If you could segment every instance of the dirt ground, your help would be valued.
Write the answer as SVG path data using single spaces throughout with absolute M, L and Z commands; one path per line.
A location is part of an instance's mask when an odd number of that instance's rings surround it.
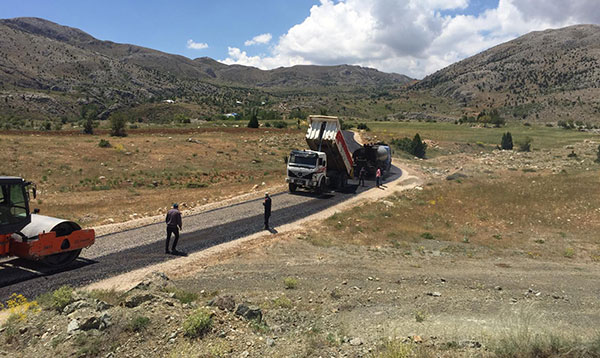
M 593 337 L 600 321 L 597 299 L 599 292 L 596 282 L 599 272 L 598 266 L 566 262 L 538 262 L 521 258 L 502 258 L 470 259 L 450 253 L 439 253 L 444 246 L 434 241 L 424 249 L 416 248 L 413 255 L 407 256 L 404 249 L 360 247 L 328 248 L 318 247 L 290 235 L 208 267 L 191 278 L 178 280 L 177 286 L 234 296 L 239 300 L 266 307 L 265 319 L 273 335 L 278 336 L 277 351 L 270 352 L 267 356 L 334 356 L 345 351 L 352 356 L 360 356 L 374 350 L 387 338 L 402 338 L 418 336 L 430 345 L 470 341 L 486 345 L 505 331 L 518 331 L 524 328 L 543 333 L 567 334 L 584 339 Z M 268 308 L 280 301 L 285 296 L 291 303 L 291 309 Z M 283 280 L 289 277 L 297 279 L 297 288 L 287 290 Z M 355 347 L 347 343 L 357 337 L 362 343 Z M 328 337 L 334 341 L 341 344 L 327 344 Z M 253 356 L 262 356 L 257 351 Z
M 600 221 L 600 199 L 596 190 L 600 169 L 595 162 L 598 142 L 583 141 L 562 147 L 546 148 L 529 153 L 468 148 L 456 143 L 432 143 L 454 153 L 427 160 L 404 159 L 398 164 L 410 174 L 382 190 L 374 189 L 362 197 L 283 228 L 276 235 L 260 234 L 170 262 L 88 286 L 88 292 L 99 292 L 110 301 L 132 287 L 154 270 L 170 276 L 175 291 L 150 291 L 151 299 L 132 310 L 122 301 L 109 310 L 115 322 L 105 333 L 85 332 L 65 333 L 72 316 L 42 314 L 46 322 L 31 319 L 12 329 L 11 340 L 3 352 L 10 357 L 52 349 L 57 356 L 273 357 L 552 357 L 597 356 L 600 352 L 600 321 L 598 276 L 600 251 L 597 232 Z M 210 306 L 213 327 L 198 339 L 184 336 L 185 320 L 199 307 L 206 306 L 211 299 L 222 298 L 262 310 L 262 321 L 246 320 L 230 310 Z M 127 327 L 137 314 L 149 318 L 148 329 L 132 334 Z M 190 303 L 177 303 L 176 294 L 193 297 Z M 131 299 L 140 295 L 135 289 L 125 294 Z M 100 348 L 91 351 L 90 342 Z

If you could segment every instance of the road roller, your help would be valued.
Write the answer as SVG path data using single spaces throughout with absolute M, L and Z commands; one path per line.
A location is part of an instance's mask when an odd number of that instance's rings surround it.
M 15 256 L 28 260 L 39 261 L 49 266 L 56 267 L 66 266 L 78 257 L 82 249 L 91 246 L 95 240 L 95 233 L 93 229 L 83 229 L 76 223 L 71 221 L 40 215 L 36 208 L 35 213 L 30 213 L 30 193 L 36 198 L 36 186 L 20 177 L 0 176 L 0 256 Z

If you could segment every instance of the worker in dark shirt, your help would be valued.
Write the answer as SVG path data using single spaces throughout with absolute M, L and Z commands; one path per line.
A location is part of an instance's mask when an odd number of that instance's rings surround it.
M 364 166 L 360 168 L 359 175 L 359 186 L 363 186 L 364 188 L 365 184 L 366 170 Z
M 269 220 L 271 213 L 271 199 L 269 195 L 269 193 L 265 193 L 265 198 L 263 203 L 264 209 L 264 228 L 265 230 L 269 230 Z
M 166 245 L 165 249 L 165 253 L 177 253 L 176 247 L 178 242 L 179 236 L 179 230 L 182 229 L 182 220 L 181 213 L 178 209 L 178 203 L 173 204 L 173 208 L 168 211 L 166 216 L 167 232 Z M 174 239 L 171 251 L 169 251 L 169 245 L 171 234 L 174 234 Z

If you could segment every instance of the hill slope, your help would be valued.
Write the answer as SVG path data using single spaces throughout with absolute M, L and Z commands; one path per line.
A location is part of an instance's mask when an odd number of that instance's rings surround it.
M 469 106 L 502 108 L 506 113 L 518 118 L 529 118 L 543 120 L 592 120 L 597 118 L 600 107 L 598 96 L 598 87 L 600 83 L 600 26 L 590 25 L 578 25 L 560 29 L 529 33 L 516 39 L 497 46 L 440 70 L 417 83 L 413 88 L 431 91 L 437 95 L 449 96 Z
M 338 91 L 359 91 L 366 87 L 403 85 L 413 80 L 403 75 L 383 73 L 377 70 L 353 66 L 298 66 L 265 71 L 250 67 L 235 65 L 229 66 L 208 58 L 191 59 L 142 47 L 99 40 L 80 30 L 60 25 L 39 18 L 14 18 L 0 21 L 0 104 L 6 113 L 17 115 L 27 108 L 42 115 L 54 116 L 76 113 L 82 103 L 96 103 L 104 109 L 113 104 L 124 105 L 133 105 L 153 100 L 175 97 L 197 102 L 200 107 L 213 113 L 217 108 L 244 96 L 250 91 L 261 97 L 261 91 L 272 90 L 296 91 L 334 88 Z

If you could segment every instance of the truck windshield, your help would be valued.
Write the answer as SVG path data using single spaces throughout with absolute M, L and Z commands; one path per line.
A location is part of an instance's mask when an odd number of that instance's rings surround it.
M 0 225 L 5 224 L 11 224 L 18 223 L 26 219 L 28 215 L 28 210 L 26 202 L 26 196 L 25 191 L 22 185 L 17 185 L 14 184 L 10 185 L 0 185 Z
M 313 156 L 299 155 L 292 153 L 290 156 L 290 164 L 300 165 L 301 166 L 305 166 L 316 167 L 317 160 L 317 156 Z

